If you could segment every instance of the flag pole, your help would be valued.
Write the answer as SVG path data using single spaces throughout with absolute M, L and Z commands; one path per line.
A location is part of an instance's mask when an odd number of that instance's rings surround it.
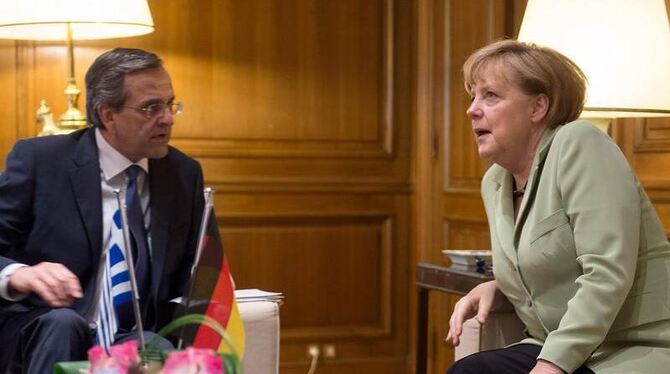
M 199 233 L 198 239 L 198 243 L 196 249 L 196 254 L 192 265 L 191 272 L 191 278 L 194 274 L 200 259 L 205 244 L 204 239 L 209 219 L 210 218 L 213 206 L 213 194 L 215 191 L 210 187 L 206 187 L 203 192 L 204 194 L 205 206 L 203 210 L 202 218 Z M 190 289 L 188 295 L 190 300 L 191 291 Z
M 203 250 L 205 245 L 205 236 L 210 217 L 213 210 L 213 194 L 215 191 L 211 187 L 207 187 L 203 190 L 205 203 L 202 215 L 195 256 L 190 273 L 189 286 L 184 306 L 185 308 L 185 314 L 187 314 L 191 306 L 193 289 L 195 281 L 194 277 Z M 184 329 L 182 327 L 177 349 L 182 349 Z
M 127 214 L 127 206 L 121 199 L 121 191 L 115 188 L 114 192 L 116 196 L 121 216 L 123 237 L 124 239 L 124 254 L 128 269 L 131 286 L 133 308 L 140 347 L 141 351 L 145 349 L 144 333 L 141 313 L 140 308 L 140 298 L 134 268 L 134 261 L 132 257 L 129 228 Z

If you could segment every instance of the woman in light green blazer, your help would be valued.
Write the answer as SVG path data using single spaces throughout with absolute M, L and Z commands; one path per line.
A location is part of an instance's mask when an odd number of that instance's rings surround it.
M 608 136 L 586 121 L 576 120 L 582 110 L 585 94 L 585 78 L 580 69 L 567 58 L 551 49 L 507 40 L 494 43 L 475 52 L 464 64 L 466 88 L 473 100 L 468 110 L 479 154 L 493 163 L 483 178 L 481 189 L 490 229 L 495 280 L 478 286 L 457 303 L 451 318 L 447 340 L 458 345 L 463 321 L 474 316 L 482 324 L 491 310 L 511 304 L 525 326 L 528 339 L 503 349 L 478 353 L 460 360 L 450 369 L 449 373 L 670 373 L 670 246 L 654 209 L 618 147 Z

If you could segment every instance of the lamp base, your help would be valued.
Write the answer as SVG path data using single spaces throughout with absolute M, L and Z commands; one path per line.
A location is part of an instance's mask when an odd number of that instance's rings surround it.
M 87 125 L 86 117 L 81 113 L 81 111 L 74 107 L 70 107 L 60 118 L 59 127 L 64 130 L 68 130 L 72 131 L 86 127 Z
M 74 131 L 87 126 L 86 118 L 77 106 L 78 99 L 81 91 L 77 87 L 76 82 L 73 75 L 74 71 L 73 67 L 71 66 L 70 74 L 67 85 L 64 91 L 64 93 L 68 103 L 68 108 L 64 114 L 60 118 L 59 129 L 66 131 Z M 71 59 L 71 63 L 73 63 L 73 59 Z

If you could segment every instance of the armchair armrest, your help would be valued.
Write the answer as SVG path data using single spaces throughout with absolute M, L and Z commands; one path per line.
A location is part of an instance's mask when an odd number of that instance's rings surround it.
M 279 334 L 280 330 L 279 307 L 278 302 L 266 301 L 238 302 L 238 307 L 245 330 L 245 354 L 243 360 L 243 366 L 246 374 L 276 374 L 279 370 Z
M 489 316 L 485 324 L 481 325 L 474 319 L 469 319 L 464 323 L 459 345 L 455 349 L 455 361 L 469 355 L 480 351 L 501 348 L 507 345 L 520 341 L 525 337 L 523 333 L 525 327 L 514 312 L 493 312 Z

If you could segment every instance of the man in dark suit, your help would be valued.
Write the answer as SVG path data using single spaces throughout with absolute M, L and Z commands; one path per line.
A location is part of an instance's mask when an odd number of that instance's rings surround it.
M 133 165 L 141 169 L 136 183 L 146 232 L 149 263 L 143 273 L 149 281 L 139 293 L 147 296 L 141 302 L 145 330 L 156 330 L 170 320 L 168 301 L 183 294 L 194 255 L 203 205 L 202 170 L 197 162 L 168 145 L 175 114 L 181 113 L 181 103 L 176 102 L 170 78 L 159 57 L 152 53 L 135 49 L 116 49 L 99 56 L 86 74 L 87 110 L 91 127 L 71 134 L 20 140 L 8 156 L 6 168 L 0 178 L 0 372 L 49 373 L 54 362 L 85 359 L 87 349 L 95 344 L 102 275 L 110 243 L 111 218 L 118 207 L 114 193 L 115 189 L 125 190 L 129 179 L 125 170 Z M 117 342 L 138 337 L 135 331 L 118 328 L 113 340 Z

